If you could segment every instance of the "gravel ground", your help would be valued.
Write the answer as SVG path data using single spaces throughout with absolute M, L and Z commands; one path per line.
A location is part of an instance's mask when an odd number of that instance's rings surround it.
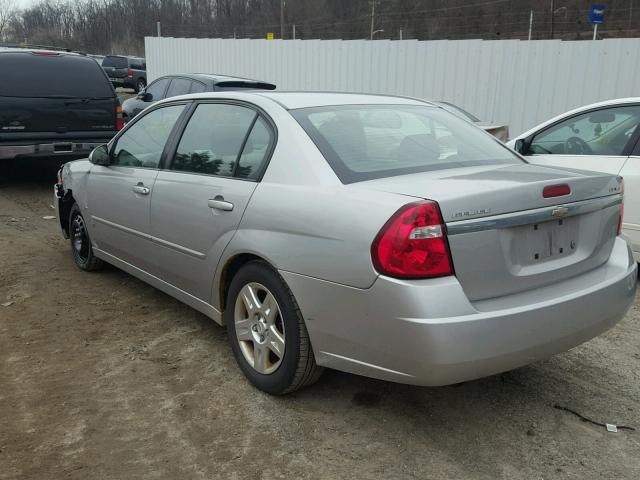
M 640 297 L 626 318 L 607 334 L 549 360 L 494 377 L 449 387 L 421 388 L 388 383 L 330 371 L 314 387 L 285 398 L 270 397 L 250 387 L 236 367 L 224 329 L 184 305 L 113 267 L 91 275 L 74 268 L 67 243 L 60 235 L 56 220 L 42 218 L 51 214 L 54 169 L 41 163 L 26 163 L 21 169 L 4 165 L 0 185 L 0 303 L 12 302 L 0 308 L 0 479 L 308 479 L 447 479 L 640 479 Z M 555 406 L 566 407 L 595 421 L 635 427 L 613 434 Z

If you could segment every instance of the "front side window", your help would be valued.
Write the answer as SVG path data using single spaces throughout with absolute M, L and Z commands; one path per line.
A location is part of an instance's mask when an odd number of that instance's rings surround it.
M 185 105 L 174 105 L 157 109 L 145 115 L 128 128 L 117 141 L 112 151 L 112 165 L 147 168 L 157 168 L 159 164 L 165 145 L 177 120 L 184 109 Z
M 192 81 L 191 93 L 201 93 L 206 91 L 206 86 L 205 84 L 198 81 Z
M 526 154 L 565 155 L 599 155 L 618 156 L 623 155 L 626 146 L 640 121 L 640 106 L 623 106 L 604 109 L 583 113 L 564 120 L 546 129 L 534 136 Z
M 440 108 L 424 105 L 346 105 L 298 109 L 290 111 L 317 146 L 342 182 L 347 183 L 433 170 L 483 165 L 523 163 L 521 159 L 477 127 Z
M 236 171 L 236 165 L 249 131 L 253 124 L 257 114 L 254 110 L 242 106 L 221 104 L 200 104 L 192 115 L 179 143 L 172 166 L 174 170 L 186 172 L 233 177 Z M 251 161 L 247 158 L 244 163 L 248 168 Z
M 160 100 L 164 98 L 164 93 L 170 80 L 169 78 L 161 78 L 149 85 L 145 91 L 146 93 L 152 96 L 147 100 L 152 101 L 156 101 Z

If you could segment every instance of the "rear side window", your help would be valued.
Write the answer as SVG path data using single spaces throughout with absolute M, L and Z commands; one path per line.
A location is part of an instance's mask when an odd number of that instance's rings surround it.
M 184 105 L 172 105 L 155 110 L 145 115 L 132 125 L 118 140 L 112 151 L 112 164 L 120 166 L 151 168 L 157 168 L 166 143 L 177 120 L 184 109 Z
M 166 94 L 167 98 L 180 95 L 189 94 L 191 87 L 191 80 L 182 78 L 174 78 L 172 81 Z
M 103 98 L 113 98 L 115 94 L 101 67 L 90 57 L 63 54 L 41 55 L 24 52 L 0 53 L 0 96 L 22 97 Z
M 255 111 L 242 106 L 221 104 L 201 104 L 197 108 L 190 120 L 181 138 L 172 167 L 174 170 L 211 175 L 234 176 L 237 162 L 242 150 L 249 131 L 257 115 Z
M 143 69 L 142 62 L 139 60 L 141 59 L 131 59 L 130 64 L 130 68 L 132 69 L 141 70 Z
M 237 178 L 258 179 L 262 171 L 270 149 L 273 139 L 272 132 L 267 123 L 261 116 L 256 121 L 246 142 L 235 173 Z
M 192 81 L 191 93 L 201 93 L 206 91 L 206 85 L 198 81 Z
M 128 62 L 127 58 L 123 57 L 115 56 L 108 56 L 103 59 L 102 66 L 106 67 L 121 68 L 128 68 Z
M 480 129 L 441 108 L 416 105 L 347 105 L 299 109 L 291 112 L 317 146 L 342 182 L 347 183 L 441 169 L 485 165 L 522 163 L 521 159 Z

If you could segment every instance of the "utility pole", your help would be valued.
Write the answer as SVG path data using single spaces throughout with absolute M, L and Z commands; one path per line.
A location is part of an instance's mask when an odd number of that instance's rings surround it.
M 156 24 L 157 37 L 161 37 L 161 22 L 159 21 L 157 21 Z
M 401 27 L 399 30 L 399 40 L 403 40 L 403 30 Z
M 292 39 L 295 40 L 296 38 L 296 27 L 295 22 L 292 27 Z
M 284 14 L 285 0 L 280 0 L 280 30 L 281 30 L 280 34 L 280 38 L 284 40 Z
M 553 39 L 554 37 L 554 21 L 555 13 L 554 15 L 555 10 L 554 5 L 554 0 L 551 0 L 551 8 L 550 12 L 551 16 L 550 27 L 550 38 Z
M 375 15 L 375 7 L 376 1 L 374 0 L 370 2 L 372 6 L 371 17 L 370 36 L 370 40 L 373 40 L 374 29 Z
M 533 18 L 533 10 L 530 11 L 529 29 L 528 36 L 528 40 L 530 41 L 532 37 Z

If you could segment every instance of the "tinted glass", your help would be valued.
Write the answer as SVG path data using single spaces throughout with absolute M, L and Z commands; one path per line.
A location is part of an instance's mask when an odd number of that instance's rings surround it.
M 198 93 L 205 92 L 206 90 L 206 85 L 202 83 L 197 81 L 192 81 L 191 93 Z
M 160 100 L 164 98 L 164 93 L 168 84 L 171 80 L 168 78 L 159 79 L 151 84 L 146 88 L 145 92 L 151 95 L 150 101 L 156 101 Z
M 527 154 L 592 155 L 601 155 L 620 156 L 640 121 L 640 106 L 623 106 L 588 112 L 565 120 L 543 131 L 534 137 Z
M 127 58 L 123 57 L 115 56 L 108 56 L 103 59 L 102 66 L 108 67 L 121 68 L 128 68 L 128 62 Z
M 113 151 L 113 165 L 152 168 L 157 168 L 165 145 L 174 125 L 184 108 L 184 105 L 175 105 L 161 108 L 153 111 L 141 118 L 126 131 L 118 140 Z
M 220 104 L 202 104 L 197 107 L 188 124 L 180 141 L 172 167 L 174 170 L 212 175 L 233 176 L 235 171 L 236 162 L 247 134 L 255 118 L 256 114 L 253 110 L 240 106 Z
M 267 158 L 272 140 L 272 135 L 271 130 L 263 118 L 259 117 L 255 123 L 253 128 L 246 142 L 236 171 L 235 176 L 240 178 L 257 179 L 262 171 L 265 162 Z
M 426 106 L 374 105 L 353 105 L 299 109 L 291 112 L 316 144 L 343 183 L 442 169 L 495 164 L 522 163 L 518 157 L 477 127 L 440 108 Z
M 167 98 L 174 96 L 188 94 L 191 88 L 191 80 L 180 78 L 174 78 L 172 81 L 166 94 Z
M 130 68 L 133 69 L 140 70 L 142 69 L 142 65 L 139 59 L 132 59 L 130 62 Z
M 68 97 L 73 98 L 82 97 L 112 98 L 115 96 L 110 83 L 101 67 L 91 58 L 82 56 L 66 55 L 37 55 L 19 52 L 21 53 L 0 53 L 0 96 L 21 97 Z

